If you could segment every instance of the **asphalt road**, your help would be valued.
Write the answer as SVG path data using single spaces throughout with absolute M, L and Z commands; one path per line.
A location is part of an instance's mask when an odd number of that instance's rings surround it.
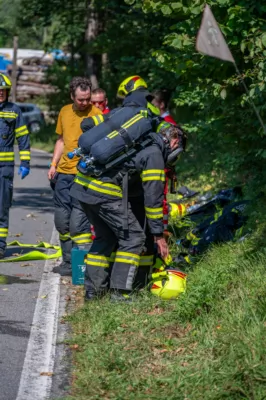
M 9 400 L 24 399 L 23 395 L 18 398 L 18 391 L 21 384 L 21 378 L 32 325 L 35 310 L 38 300 L 40 284 L 43 280 L 45 265 L 45 261 L 14 262 L 0 263 L 0 275 L 4 277 L 6 284 L 0 284 L 0 400 Z M 31 174 L 23 180 L 17 176 L 19 161 L 16 162 L 14 185 L 14 195 L 13 206 L 10 213 L 9 236 L 8 241 L 18 240 L 21 242 L 34 244 L 40 241 L 50 242 L 53 230 L 53 208 L 52 193 L 47 178 L 47 173 L 50 156 L 45 153 L 32 151 Z M 10 248 L 7 254 L 21 253 L 21 248 Z M 28 400 L 34 399 L 33 395 L 28 394 L 24 396 Z M 55 285 L 59 286 L 60 280 L 58 276 Z M 38 370 L 36 376 L 40 375 Z

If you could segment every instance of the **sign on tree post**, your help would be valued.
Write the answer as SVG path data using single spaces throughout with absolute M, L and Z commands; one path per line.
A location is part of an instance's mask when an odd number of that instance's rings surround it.
M 215 18 L 208 4 L 206 4 L 204 10 L 203 14 L 200 28 L 197 35 L 196 42 L 196 50 L 201 53 L 213 57 L 218 58 L 222 60 L 228 61 L 233 63 L 240 80 L 241 81 L 246 92 L 248 97 L 248 100 L 254 111 L 263 130 L 264 134 L 266 134 L 266 127 L 255 104 L 250 96 L 249 91 L 242 76 L 239 71 L 233 56 L 230 50 Z

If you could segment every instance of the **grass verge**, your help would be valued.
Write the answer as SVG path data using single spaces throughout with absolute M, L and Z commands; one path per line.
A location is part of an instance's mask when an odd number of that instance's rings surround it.
M 265 346 L 266 324 L 265 252 L 253 252 L 253 243 L 250 239 L 241 243 L 213 247 L 189 273 L 188 278 L 187 292 L 176 301 L 164 302 L 146 292 L 141 293 L 134 304 L 111 304 L 107 298 L 87 304 L 69 318 L 73 331 L 73 337 L 69 343 L 73 349 L 74 366 L 72 391 L 67 400 L 110 399 L 143 399 L 194 400 L 225 399 L 236 400 L 240 399 L 261 400 L 266 399 L 266 350 Z

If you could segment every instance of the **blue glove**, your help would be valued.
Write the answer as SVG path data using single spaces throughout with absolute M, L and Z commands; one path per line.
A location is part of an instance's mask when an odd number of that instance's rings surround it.
M 29 174 L 30 170 L 31 169 L 23 166 L 20 166 L 18 173 L 19 176 L 21 173 L 21 179 L 23 179 Z

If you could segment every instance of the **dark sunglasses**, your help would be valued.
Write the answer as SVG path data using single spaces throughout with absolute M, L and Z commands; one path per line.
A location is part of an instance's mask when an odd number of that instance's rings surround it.
M 102 105 L 104 104 L 106 100 L 102 100 L 104 101 L 91 101 L 92 104 L 95 105 L 97 104 Z

